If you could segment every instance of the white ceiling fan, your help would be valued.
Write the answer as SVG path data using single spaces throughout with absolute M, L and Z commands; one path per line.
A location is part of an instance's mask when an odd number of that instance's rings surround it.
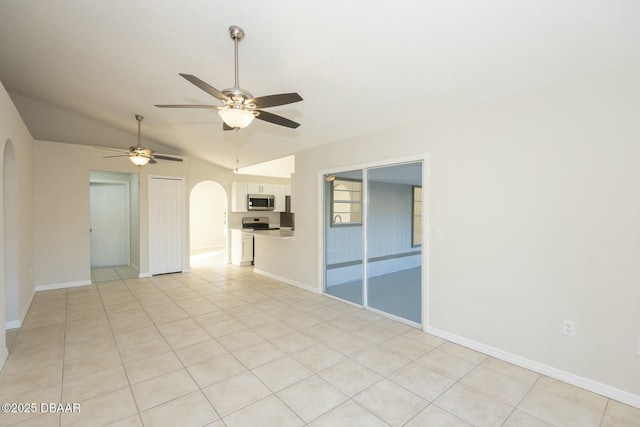
M 298 102 L 303 100 L 301 96 L 295 92 L 264 96 L 256 98 L 249 92 L 239 87 L 238 54 L 238 43 L 244 39 L 244 32 L 239 26 L 231 26 L 229 30 L 230 36 L 234 42 L 235 64 L 235 83 L 233 87 L 220 91 L 197 77 L 189 74 L 179 73 L 185 79 L 222 102 L 222 106 L 208 105 L 195 105 L 191 104 L 183 105 L 176 104 L 166 105 L 154 105 L 161 108 L 193 108 L 216 109 L 223 120 L 223 130 L 237 130 L 248 126 L 255 118 L 278 125 L 296 129 L 300 124 L 283 117 L 263 110 L 265 108 L 283 105 Z

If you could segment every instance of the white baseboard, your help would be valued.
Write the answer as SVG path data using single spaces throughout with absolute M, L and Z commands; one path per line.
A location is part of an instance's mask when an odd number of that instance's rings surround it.
M 424 331 L 433 335 L 472 349 L 496 358 L 564 382 L 593 392 L 612 399 L 640 409 L 640 396 L 578 375 L 555 368 L 551 366 L 522 357 L 488 345 L 429 326 L 426 326 Z
M 148 278 L 153 276 L 151 274 L 147 272 L 148 273 L 142 273 L 140 272 L 138 277 L 141 278 Z
M 263 275 L 270 278 L 289 284 L 303 289 L 317 294 L 321 294 L 320 293 L 317 288 L 308 285 L 303 283 L 299 282 L 280 276 L 257 269 L 254 268 L 253 272 L 259 274 Z
M 43 291 L 61 289 L 90 285 L 92 284 L 91 280 L 84 280 L 80 281 L 48 284 L 44 285 L 36 285 L 36 291 Z
M 7 320 L 5 324 L 5 330 L 20 328 L 24 322 L 25 319 L 32 302 L 36 291 L 35 287 L 32 291 L 28 301 L 22 309 L 20 315 L 19 319 L 15 320 Z
M 19 320 L 14 320 L 12 321 L 7 321 L 5 324 L 5 329 L 8 330 L 20 328 L 22 326 L 22 322 Z

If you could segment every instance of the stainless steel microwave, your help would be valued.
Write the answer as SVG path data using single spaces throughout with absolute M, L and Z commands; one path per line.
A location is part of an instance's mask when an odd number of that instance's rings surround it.
M 275 209 L 275 196 L 266 194 L 248 194 L 247 199 L 247 207 L 249 211 L 267 211 Z

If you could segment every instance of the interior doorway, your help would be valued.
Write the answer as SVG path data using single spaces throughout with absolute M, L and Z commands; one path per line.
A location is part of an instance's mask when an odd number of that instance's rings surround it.
M 90 186 L 90 210 L 91 232 L 91 268 L 124 266 L 130 264 L 129 250 L 130 246 L 129 221 L 130 212 L 129 205 L 129 187 L 127 182 L 103 182 L 91 181 Z
M 419 160 L 324 174 L 323 178 L 324 194 L 324 288 L 326 293 L 362 306 L 379 311 L 412 324 L 419 325 L 423 323 L 423 256 L 422 249 L 423 227 L 423 161 Z
M 190 263 L 192 267 L 209 267 L 218 266 L 228 263 L 228 204 L 227 193 L 221 185 L 213 181 L 202 181 L 194 186 L 190 194 Z
M 139 277 L 140 265 L 140 195 L 139 174 L 104 171 L 90 171 L 90 217 L 91 225 L 90 242 L 91 276 L 93 282 L 98 282 Z

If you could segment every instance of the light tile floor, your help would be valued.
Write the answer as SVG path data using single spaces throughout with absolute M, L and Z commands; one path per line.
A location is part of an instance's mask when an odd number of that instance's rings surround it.
M 331 426 L 603 426 L 640 426 L 640 410 L 487 356 L 353 306 L 257 275 L 248 267 L 221 266 L 144 279 L 114 277 L 103 271 L 95 285 L 37 293 L 22 328 L 8 332 L 9 357 L 0 374 L 0 402 L 37 403 L 35 413 L 0 413 L 0 425 L 33 426 Z M 42 413 L 40 403 L 80 403 L 80 413 Z

